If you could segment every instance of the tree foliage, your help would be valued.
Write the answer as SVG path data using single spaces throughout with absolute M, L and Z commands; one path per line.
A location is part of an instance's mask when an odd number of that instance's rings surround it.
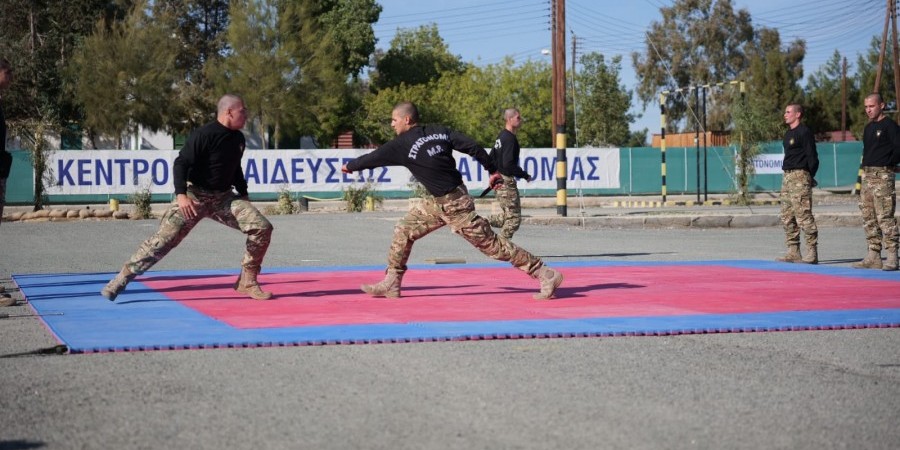
M 424 84 L 436 80 L 444 75 L 464 72 L 465 66 L 458 55 L 452 55 L 438 32 L 437 25 L 433 24 L 429 26 L 423 25 L 416 29 L 398 29 L 397 33 L 393 39 L 389 50 L 375 60 L 376 71 L 372 75 L 373 87 L 377 90 L 399 86 L 404 83 L 409 85 Z
M 394 136 L 389 126 L 390 113 L 394 105 L 402 101 L 412 101 L 419 107 L 422 123 L 439 123 L 450 127 L 470 136 L 488 148 L 493 143 L 499 131 L 505 125 L 501 114 L 505 108 L 518 108 L 525 122 L 517 135 L 521 145 L 528 147 L 549 147 L 551 143 L 550 107 L 551 103 L 550 68 L 546 62 L 527 62 L 516 67 L 510 58 L 500 63 L 483 67 L 469 66 L 463 73 L 449 73 L 429 83 L 409 85 L 404 83 L 398 86 L 382 89 L 366 97 L 363 106 L 365 113 L 357 130 L 364 134 L 374 143 L 383 143 Z
M 781 49 L 777 31 L 763 28 L 758 30 L 754 29 L 749 12 L 744 9 L 735 11 L 730 0 L 676 0 L 671 6 L 661 8 L 662 21 L 653 23 L 646 36 L 647 48 L 644 54 L 634 52 L 632 58 L 639 80 L 637 95 L 644 105 L 657 101 L 660 91 L 727 82 L 753 74 L 761 83 L 774 82 L 771 87 L 780 90 L 774 103 L 793 95 L 796 88 L 790 86 L 790 79 L 798 80 L 802 75 L 795 71 L 805 54 L 802 41 L 793 42 L 785 51 Z M 671 128 L 689 129 L 699 115 L 689 111 L 691 105 L 687 95 L 668 95 L 667 112 Z M 731 125 L 730 110 L 731 96 L 712 98 L 707 108 L 709 129 L 727 129 Z M 773 73 L 761 75 L 757 72 L 766 68 L 770 58 L 774 60 Z M 757 70 L 751 68 L 754 58 L 758 61 Z M 780 61 L 775 61 L 777 53 L 782 53 Z
M 805 91 L 804 108 L 804 120 L 809 127 L 817 133 L 840 130 L 842 114 L 842 85 L 843 59 L 841 53 L 836 50 L 829 61 L 808 77 Z M 847 87 L 848 105 L 858 100 L 859 92 L 855 80 L 847 78 Z M 861 117 L 859 113 L 853 114 L 852 110 L 848 110 L 847 119 L 848 128 L 860 121 Z
M 131 10 L 126 19 L 108 25 L 102 20 L 97 22 L 94 33 L 87 37 L 72 61 L 70 68 L 75 79 L 74 92 L 75 99 L 83 106 L 85 113 L 84 126 L 93 133 L 105 135 L 120 139 L 127 134 L 136 134 L 140 126 L 156 131 L 164 128 L 168 120 L 168 105 L 176 80 L 175 62 L 178 50 L 178 41 L 172 37 L 174 31 L 166 26 L 167 22 L 154 20 L 146 14 L 145 4 L 139 2 Z
M 634 121 L 633 115 L 628 112 L 630 108 L 632 93 L 620 84 L 621 56 L 615 56 L 608 64 L 602 54 L 594 52 L 583 55 L 580 61 L 584 69 L 578 76 L 578 89 L 582 94 L 578 100 L 578 141 L 580 145 L 593 146 L 622 146 L 630 139 L 629 125 Z

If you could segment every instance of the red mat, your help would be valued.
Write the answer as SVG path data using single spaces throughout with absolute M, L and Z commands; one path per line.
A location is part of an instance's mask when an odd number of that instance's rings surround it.
M 651 266 L 591 266 L 562 268 L 566 280 L 558 292 L 559 300 L 536 302 L 531 297 L 538 289 L 538 283 L 517 270 L 506 267 L 410 270 L 404 279 L 402 299 L 373 299 L 359 290 L 359 284 L 379 281 L 381 274 L 373 271 L 297 272 L 262 274 L 259 282 L 276 296 L 271 301 L 249 302 L 231 289 L 235 277 L 143 277 L 140 282 L 192 309 L 237 328 L 270 328 L 317 325 L 390 324 L 417 322 L 492 321 L 650 316 L 887 308 L 900 308 L 900 297 L 896 282 L 804 273 L 704 265 Z

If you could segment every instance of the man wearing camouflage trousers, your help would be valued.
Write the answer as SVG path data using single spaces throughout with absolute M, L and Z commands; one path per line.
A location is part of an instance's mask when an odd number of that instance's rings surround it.
M 812 211 L 812 188 L 816 185 L 815 178 L 819 164 L 814 136 L 808 127 L 800 122 L 803 114 L 802 106 L 798 104 L 790 104 L 785 107 L 784 119 L 789 128 L 785 134 L 783 142 L 784 154 L 782 169 L 784 173 L 780 197 L 781 205 L 780 217 L 784 228 L 788 251 L 784 256 L 776 259 L 781 262 L 818 264 L 817 244 L 818 230 Z M 806 256 L 802 256 L 800 250 L 800 230 L 805 234 L 806 246 Z
M 516 134 L 522 123 L 521 115 L 517 109 L 509 108 L 504 111 L 505 127 L 500 133 L 496 140 L 490 156 L 502 177 L 502 183 L 496 190 L 496 198 L 501 211 L 497 214 L 491 215 L 488 219 L 491 225 L 500 229 L 499 235 L 510 240 L 521 224 L 521 203 L 516 179 L 521 178 L 530 181 L 531 176 L 519 166 L 520 147 L 517 139 Z
M 532 297 L 538 300 L 551 299 L 564 278 L 562 274 L 544 264 L 542 260 L 508 240 L 495 234 L 487 220 L 476 214 L 473 200 L 464 185 L 452 154 L 453 150 L 464 152 L 478 160 L 491 174 L 489 183 L 493 187 L 499 180 L 500 176 L 484 148 L 467 136 L 439 125 L 418 125 L 419 115 L 415 104 L 405 102 L 394 106 L 390 124 L 398 136 L 371 152 L 347 163 L 341 168 L 345 173 L 385 166 L 405 166 L 428 192 L 422 202 L 412 208 L 395 226 L 385 278 L 379 283 L 360 286 L 363 291 L 373 296 L 397 298 L 401 296 L 401 283 L 414 242 L 447 224 L 454 233 L 460 235 L 485 255 L 497 260 L 506 261 L 540 282 L 540 292 Z
M 861 261 L 852 264 L 854 268 L 881 269 L 887 271 L 898 271 L 898 228 L 895 216 L 896 197 L 895 188 L 895 174 L 896 166 L 900 161 L 900 132 L 896 123 L 883 114 L 885 103 L 879 94 L 869 94 L 864 101 L 865 111 L 869 121 L 864 130 L 863 136 L 862 181 L 859 202 L 868 249 L 866 257 Z M 881 251 L 883 247 L 886 252 L 886 260 L 882 262 Z
M 271 299 L 271 293 L 262 291 L 256 279 L 270 242 L 273 226 L 249 201 L 246 181 L 240 164 L 245 148 L 245 137 L 241 131 L 247 119 L 247 111 L 241 98 L 235 95 L 225 95 L 219 101 L 217 107 L 217 119 L 193 132 L 173 163 L 173 175 L 176 200 L 162 217 L 159 230 L 141 244 L 137 251 L 125 264 L 120 273 L 101 290 L 102 295 L 112 302 L 122 292 L 130 281 L 148 270 L 179 244 L 186 235 L 204 218 L 208 217 L 247 235 L 246 251 L 241 262 L 242 269 L 234 286 L 235 290 L 257 300 Z

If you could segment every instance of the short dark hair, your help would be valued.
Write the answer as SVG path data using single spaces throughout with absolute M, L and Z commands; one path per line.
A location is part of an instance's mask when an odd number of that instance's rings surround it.
M 867 94 L 866 99 L 870 98 L 874 98 L 875 99 L 877 103 L 881 104 L 885 103 L 883 98 L 880 93 L 872 93 L 868 95 Z
M 12 66 L 9 62 L 9 61 L 4 58 L 0 58 L 0 71 L 12 71 Z
M 400 102 L 394 106 L 393 111 L 400 111 L 404 115 L 409 116 L 412 123 L 417 124 L 419 121 L 419 113 L 417 108 L 415 104 L 411 102 Z
M 798 103 L 791 103 L 787 105 L 787 107 L 791 107 L 796 110 L 796 112 L 800 113 L 802 115 L 804 111 L 802 105 Z

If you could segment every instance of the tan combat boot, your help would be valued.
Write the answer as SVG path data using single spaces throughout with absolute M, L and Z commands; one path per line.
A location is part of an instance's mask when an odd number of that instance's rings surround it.
M 793 263 L 803 262 L 799 247 L 799 244 L 793 244 L 788 246 L 788 250 L 785 256 L 776 258 L 776 261 L 782 262 Z
M 562 273 L 547 266 L 543 266 L 535 273 L 535 277 L 541 282 L 541 289 L 539 293 L 532 296 L 536 300 L 545 300 L 553 298 L 556 290 L 561 284 L 564 278 Z
M 802 259 L 801 263 L 810 264 L 817 264 L 818 262 L 817 249 L 817 245 L 807 245 L 806 254 Z
M 123 266 L 122 270 L 101 290 L 101 295 L 110 301 L 114 301 L 118 294 L 125 290 L 128 283 L 136 277 L 136 274 L 130 271 L 127 266 Z
M 882 261 L 880 251 L 876 251 L 870 249 L 866 257 L 861 261 L 852 264 L 850 265 L 854 268 L 882 269 Z
M 385 278 L 377 284 L 361 285 L 361 290 L 375 297 L 397 298 L 401 297 L 401 285 L 403 276 L 403 272 L 398 272 L 389 268 L 386 272 Z
M 245 294 L 256 300 L 269 300 L 273 295 L 269 292 L 262 291 L 257 280 L 259 269 L 252 269 L 242 268 L 242 269 L 234 288 L 237 292 Z
M 888 271 L 894 271 L 898 270 L 898 248 L 894 247 L 896 248 L 891 249 L 887 249 L 886 261 L 884 263 L 881 270 Z

